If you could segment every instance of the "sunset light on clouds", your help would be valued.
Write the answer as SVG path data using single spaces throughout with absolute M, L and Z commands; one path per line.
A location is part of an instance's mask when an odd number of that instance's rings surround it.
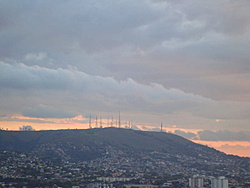
M 181 0 L 177 1 L 167 0 L 146 0 L 138 1 L 124 0 L 120 1 L 110 0 L 105 1 L 95 0 L 88 1 L 70 0 L 61 1 L 55 0 L 34 1 L 30 0 L 9 0 L 0 2 L 0 125 L 1 129 L 16 130 L 25 125 L 30 125 L 36 130 L 65 129 L 84 129 L 89 128 L 89 119 L 91 115 L 94 127 L 96 117 L 102 118 L 104 127 L 109 126 L 112 117 L 116 120 L 121 111 L 122 128 L 129 121 L 133 122 L 133 128 L 148 131 L 160 131 L 160 126 L 163 122 L 163 130 L 177 134 L 198 143 L 204 144 L 230 154 L 250 157 L 250 58 L 249 54 L 250 42 L 250 17 L 249 12 L 250 2 L 245 0 L 233 1 L 226 0 L 218 1 Z

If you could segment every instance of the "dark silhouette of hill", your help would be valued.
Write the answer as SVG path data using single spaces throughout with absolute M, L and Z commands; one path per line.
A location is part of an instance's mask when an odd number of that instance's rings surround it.
M 3 154 L 13 153 L 24 152 L 35 159 L 45 159 L 44 161 L 54 161 L 58 162 L 58 168 L 62 168 L 69 167 L 71 170 L 80 167 L 83 171 L 90 175 L 108 177 L 118 174 L 123 177 L 130 177 L 132 174 L 134 177 L 143 176 L 143 178 L 153 178 L 157 177 L 166 178 L 166 173 L 170 177 L 174 176 L 179 177 L 191 176 L 195 174 L 205 174 L 208 176 L 219 176 L 223 175 L 235 179 L 241 180 L 249 178 L 250 166 L 250 158 L 245 158 L 226 154 L 209 147 L 194 143 L 182 137 L 173 134 L 162 132 L 148 132 L 128 129 L 116 128 L 95 128 L 97 129 L 74 130 L 27 131 L 0 131 L 0 149 Z M 14 161 L 20 161 L 20 159 L 14 156 L 9 158 Z M 25 163 L 29 163 L 24 157 Z M 51 170 L 51 165 L 47 167 Z M 4 159 L 1 160 L 6 163 Z
M 35 152 L 45 156 L 60 157 L 56 150 L 59 148 L 65 150 L 66 154 L 72 159 L 80 160 L 91 159 L 95 157 L 101 156 L 104 151 L 102 148 L 109 146 L 125 150 L 135 150 L 148 152 L 153 151 L 174 154 L 178 154 L 195 157 L 206 156 L 211 156 L 215 155 L 226 156 L 225 154 L 214 149 L 198 144 L 192 142 L 179 136 L 173 134 L 162 132 L 148 132 L 128 129 L 116 128 L 97 128 L 95 129 L 69 130 L 30 131 L 0 131 L 0 150 L 27 152 L 30 153 Z

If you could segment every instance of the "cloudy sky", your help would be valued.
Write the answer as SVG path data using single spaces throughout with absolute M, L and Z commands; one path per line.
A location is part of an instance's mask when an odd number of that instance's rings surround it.
M 88 116 L 103 118 L 103 122 L 112 117 L 116 119 L 120 110 L 123 122 L 132 120 L 135 127 L 145 130 L 158 130 L 162 121 L 165 130 L 196 140 L 212 142 L 219 141 L 229 142 L 219 146 L 221 150 L 240 149 L 250 156 L 250 58 L 249 54 L 250 44 L 250 0 L 211 0 L 207 1 L 195 0 L 84 0 L 0 0 L 0 128 L 17 130 L 24 125 L 30 125 L 37 130 L 44 129 L 81 128 L 88 126 Z M 227 144 L 233 141 L 234 145 Z

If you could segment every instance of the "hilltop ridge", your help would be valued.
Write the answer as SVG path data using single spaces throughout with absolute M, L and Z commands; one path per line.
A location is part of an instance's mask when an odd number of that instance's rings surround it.
M 67 151 L 65 151 L 65 154 L 70 156 L 71 160 L 84 160 L 87 158 L 83 156 L 88 155 L 87 160 L 93 158 L 82 148 L 91 147 L 105 148 L 109 146 L 121 149 L 148 151 L 154 151 L 172 154 L 177 154 L 198 157 L 212 155 L 226 156 L 225 154 L 209 147 L 194 143 L 184 138 L 170 133 L 162 132 L 149 132 L 129 129 L 117 128 L 96 128 L 92 129 L 59 130 L 33 131 L 0 131 L 0 150 L 27 152 L 29 153 L 33 152 L 37 153 L 37 149 L 41 155 L 48 156 L 55 156 L 55 152 L 52 148 L 47 150 L 43 147 L 49 147 L 49 145 L 53 145 L 56 147 L 68 147 Z M 97 157 L 101 156 L 99 152 L 92 156 Z M 41 151 L 42 146 L 46 151 Z M 76 149 L 72 150 L 72 148 L 77 148 L 77 152 L 75 152 Z M 79 154 L 83 158 L 79 158 Z M 76 159 L 74 155 L 78 156 Z
M 57 172 L 60 171 L 67 180 L 69 171 L 77 177 L 83 178 L 82 171 L 88 178 L 90 174 L 93 179 L 104 177 L 128 177 L 136 181 L 157 178 L 161 180 L 170 179 L 177 179 L 180 183 L 183 178 L 190 177 L 196 174 L 200 174 L 208 176 L 226 176 L 231 179 L 247 182 L 250 176 L 250 158 L 243 158 L 226 154 L 209 147 L 194 143 L 186 139 L 176 135 L 164 132 L 148 132 L 129 129 L 115 128 L 94 128 L 96 129 L 70 130 L 29 131 L 0 131 L 0 149 L 3 157 L 0 160 L 7 165 L 3 168 L 9 168 L 8 165 L 12 161 L 18 161 L 24 166 L 27 162 L 26 157 L 17 157 L 26 155 L 33 160 L 29 163 L 29 167 L 36 165 L 35 170 L 42 168 L 38 164 L 43 163 L 45 169 L 36 173 L 43 173 L 47 176 L 48 170 L 52 178 L 56 177 Z M 18 165 L 10 167 L 16 169 L 16 173 L 20 174 Z M 76 173 L 75 169 L 81 170 Z M 18 154 L 20 152 L 27 154 Z M 3 160 L 8 157 L 8 160 Z

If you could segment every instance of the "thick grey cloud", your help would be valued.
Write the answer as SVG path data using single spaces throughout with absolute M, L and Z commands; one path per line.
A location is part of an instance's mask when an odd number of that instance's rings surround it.
M 205 130 L 196 132 L 198 133 L 187 132 L 179 130 L 175 130 L 174 133 L 185 138 L 189 139 L 207 141 L 250 141 L 250 132 L 248 131 L 231 131 L 225 130 L 215 131 Z
M 36 66 L 28 66 L 20 63 L 12 64 L 1 62 L 0 65 L 0 86 L 3 91 L 8 92 L 15 90 L 17 97 L 21 92 L 29 91 L 26 96 L 36 94 L 38 98 L 43 97 L 45 91 L 48 97 L 56 98 L 59 92 L 61 98 L 65 98 L 68 95 L 77 97 L 71 100 L 77 100 L 82 97 L 81 101 L 97 101 L 102 102 L 98 105 L 112 108 L 111 105 L 117 106 L 120 104 L 125 104 L 119 108 L 125 109 L 130 107 L 138 109 L 144 107 L 143 111 L 149 111 L 160 110 L 165 106 L 161 103 L 169 103 L 169 109 L 165 109 L 165 113 L 170 113 L 175 110 L 186 107 L 184 106 L 189 103 L 194 105 L 200 102 L 206 102 L 210 100 L 197 95 L 189 94 L 177 89 L 166 89 L 162 86 L 158 84 L 145 85 L 138 83 L 131 79 L 129 79 L 122 81 L 118 81 L 111 77 L 92 76 L 80 71 L 67 69 L 53 69 L 43 68 Z M 73 106 L 78 101 L 72 101 Z M 176 101 L 176 106 L 174 105 L 174 101 Z M 157 110 L 160 106 L 161 109 Z
M 228 129 L 232 130 L 243 129 L 249 130 L 250 96 L 249 74 L 250 66 L 249 50 L 250 38 L 250 18 L 248 8 L 250 4 L 247 0 L 232 1 L 228 0 L 217 1 L 181 0 L 147 0 L 139 1 L 125 0 L 121 1 L 109 0 L 105 1 L 93 0 L 82 1 L 78 0 L 65 1 L 53 0 L 36 1 L 30 0 L 11 0 L 0 2 L 0 80 L 0 114 L 21 114 L 27 109 L 38 109 L 40 105 L 48 106 L 54 109 L 63 109 L 67 112 L 74 114 L 101 113 L 121 110 L 127 113 L 131 111 L 130 115 L 145 122 L 150 122 L 157 119 L 162 119 L 170 126 L 175 124 L 188 128 L 204 128 L 208 126 L 214 130 L 221 130 Z M 218 123 L 214 119 L 223 119 Z
M 12 123 L 12 121 L 17 122 L 36 123 L 42 124 L 46 123 L 50 124 L 54 124 L 56 122 L 50 121 L 49 121 L 41 119 L 34 119 L 19 117 L 13 116 L 15 117 L 9 116 L 4 116 L 6 117 L 1 117 L 0 120 L 0 122 L 7 122 L 11 121 Z
M 250 141 L 250 132 L 248 131 L 241 132 L 223 131 L 216 131 L 204 130 L 206 131 L 202 131 L 198 132 L 198 135 L 200 140 L 213 141 Z
M 44 106 L 39 106 L 35 109 L 25 109 L 22 115 L 27 117 L 42 118 L 72 118 L 76 116 L 77 114 L 70 113 L 60 109 L 56 109 Z
M 11 64 L 3 62 L 0 63 L 0 83 L 2 102 L 2 106 L 8 106 L 10 111 L 19 109 L 19 113 L 23 113 L 26 116 L 34 117 L 53 118 L 73 117 L 77 114 L 83 114 L 97 111 L 102 112 L 116 112 L 120 110 L 124 112 L 137 112 L 148 114 L 168 115 L 179 113 L 188 113 L 193 116 L 201 117 L 205 123 L 205 119 L 238 119 L 247 118 L 250 110 L 249 104 L 240 104 L 233 102 L 220 102 L 189 93 L 186 93 L 178 89 L 167 89 L 161 85 L 153 83 L 149 84 L 141 84 L 131 79 L 119 81 L 111 77 L 93 76 L 75 69 L 52 69 L 35 66 L 30 66 L 20 63 Z M 40 105 L 49 106 L 56 109 L 53 110 L 41 107 Z M 55 110 L 57 109 L 64 109 L 71 113 Z M 190 118 L 189 123 L 193 122 Z M 28 107 L 32 109 L 27 111 Z
M 191 139 L 197 136 L 196 135 L 195 133 L 187 132 L 179 130 L 175 130 L 174 133 L 175 134 L 176 134 L 183 137 L 189 139 Z

